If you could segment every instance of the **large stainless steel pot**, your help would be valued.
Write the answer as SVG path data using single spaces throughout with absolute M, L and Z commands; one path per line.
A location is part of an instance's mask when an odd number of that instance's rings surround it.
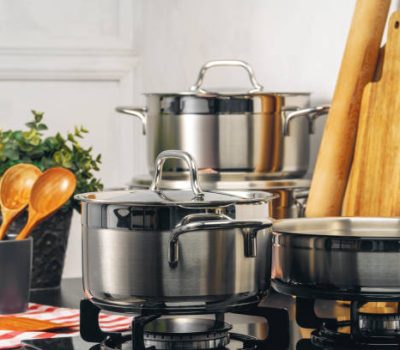
M 147 93 L 147 108 L 117 107 L 117 111 L 137 117 L 142 121 L 143 131 L 147 136 L 147 154 L 149 170 L 153 173 L 155 159 L 160 152 L 167 149 L 180 149 L 191 153 L 196 160 L 200 168 L 210 168 L 220 171 L 246 171 L 263 173 L 270 178 L 291 177 L 301 177 L 307 172 L 309 163 L 309 144 L 315 118 L 327 113 L 328 106 L 309 108 L 310 93 L 274 93 L 262 92 L 262 86 L 258 84 L 249 65 L 242 61 L 210 61 L 201 68 L 196 84 L 191 88 L 191 92 L 175 93 Z M 217 93 L 206 91 L 201 87 L 206 70 L 218 66 L 235 66 L 245 68 L 250 78 L 254 89 L 243 93 Z M 170 162 L 167 171 L 174 171 L 188 169 L 183 162 Z
M 387 300 L 400 295 L 400 218 L 390 218 L 342 217 L 340 218 L 322 218 L 282 220 L 275 222 L 273 226 L 273 286 L 281 292 L 309 298 L 321 298 L 349 300 Z
M 167 151 L 158 155 L 154 180 L 150 190 L 115 191 L 83 194 L 76 197 L 82 201 L 83 261 L 83 276 L 85 295 L 96 304 L 105 309 L 132 312 L 142 309 L 166 309 L 182 312 L 189 310 L 216 310 L 256 302 L 266 293 L 270 284 L 271 256 L 271 222 L 264 219 L 269 209 L 269 203 L 274 196 L 264 192 L 203 192 L 198 184 L 196 166 L 190 155 L 181 151 Z M 159 186 L 163 164 L 167 158 L 177 158 L 187 163 L 191 174 L 191 190 L 161 190 Z
M 235 172 L 200 172 L 198 176 L 204 190 L 215 191 L 265 191 L 276 195 L 270 206 L 270 211 L 267 216 L 277 219 L 304 217 L 305 205 L 310 185 L 310 180 L 306 179 L 283 179 L 269 180 L 260 174 Z M 181 189 L 188 188 L 189 184 L 189 174 L 186 172 L 171 172 L 163 174 L 163 178 L 160 182 L 161 189 Z M 152 182 L 152 176 L 148 174 L 144 175 L 138 175 L 133 178 L 129 185 L 130 188 L 149 188 Z

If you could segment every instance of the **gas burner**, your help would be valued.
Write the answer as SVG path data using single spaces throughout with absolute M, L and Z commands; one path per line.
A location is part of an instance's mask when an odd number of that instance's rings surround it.
M 358 317 L 359 325 L 358 325 L 360 332 L 366 336 L 371 336 L 375 335 L 382 336 L 400 336 L 400 314 L 396 313 L 390 314 L 386 314 L 362 313 L 360 312 Z
M 229 330 L 233 329 L 230 324 L 216 320 L 184 317 L 157 319 L 144 326 L 144 340 L 145 346 L 153 346 L 157 349 L 163 350 L 170 349 L 213 349 L 225 347 L 230 341 Z
M 379 314 L 379 308 L 373 308 L 369 311 L 367 307 L 362 307 L 367 303 L 356 301 L 352 301 L 350 305 L 350 319 L 346 321 L 338 321 L 334 319 L 324 319 L 317 316 L 314 311 L 314 300 L 298 298 L 296 302 L 296 316 L 298 324 L 303 327 L 310 328 L 317 328 L 311 334 L 311 342 L 319 348 L 328 349 L 354 349 L 358 348 L 367 349 L 399 349 L 400 345 L 400 313 L 394 312 L 388 308 L 391 312 L 386 314 L 383 309 Z
M 359 348 L 366 349 L 392 349 L 390 350 L 399 349 L 400 344 L 399 341 L 396 337 L 388 336 L 377 336 L 377 334 L 369 335 L 363 334 L 362 338 L 358 338 L 353 334 L 342 331 L 345 327 L 350 327 L 350 321 L 341 321 L 334 324 L 324 324 L 318 329 L 311 333 L 311 343 L 319 348 L 326 349 L 355 349 Z

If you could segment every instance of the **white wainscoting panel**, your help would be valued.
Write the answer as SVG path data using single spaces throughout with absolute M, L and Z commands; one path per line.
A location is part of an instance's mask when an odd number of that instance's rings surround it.
M 87 146 L 93 146 L 94 152 L 103 154 L 103 162 L 99 176 L 107 187 L 119 187 L 128 183 L 134 174 L 146 172 L 144 149 L 145 140 L 141 133 L 141 125 L 135 120 L 114 112 L 117 105 L 130 105 L 135 101 L 139 104 L 144 103 L 140 94 L 142 89 L 138 52 L 139 44 L 141 3 L 129 0 L 73 0 L 65 2 L 56 0 L 20 0 L 16 1 L 0 0 L 0 129 L 21 128 L 31 118 L 29 110 L 34 109 L 45 112 L 45 121 L 49 127 L 49 133 L 72 131 L 75 125 L 84 125 L 90 132 L 83 142 Z M 64 277 L 81 276 L 81 249 L 80 216 L 75 214 L 73 220 L 64 273 Z
M 71 0 L 67 1 L 53 0 L 37 0 L 33 1 L 27 0 L 0 0 L 0 42 L 2 48 L 18 49 L 22 50 L 32 48 L 52 50 L 74 48 L 80 47 L 86 50 L 93 48 L 116 49 L 131 49 L 133 40 L 135 20 L 133 21 L 135 2 L 130 0 Z

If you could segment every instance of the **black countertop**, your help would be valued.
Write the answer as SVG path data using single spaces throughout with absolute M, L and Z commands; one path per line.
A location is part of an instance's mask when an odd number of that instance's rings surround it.
M 30 297 L 30 302 L 36 303 L 54 306 L 59 306 L 73 308 L 79 308 L 80 300 L 84 297 L 82 283 L 82 278 L 69 278 L 62 280 L 61 288 L 54 290 L 42 290 L 32 291 Z

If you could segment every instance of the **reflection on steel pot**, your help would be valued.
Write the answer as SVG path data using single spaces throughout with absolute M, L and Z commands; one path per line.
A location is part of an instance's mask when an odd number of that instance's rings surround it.
M 140 189 L 125 191 L 115 191 L 83 194 L 76 197 L 82 201 L 83 254 L 83 274 L 85 295 L 103 309 L 133 312 L 142 309 L 166 309 L 180 311 L 207 308 L 219 309 L 258 302 L 268 289 L 270 282 L 271 258 L 271 222 L 259 217 L 265 217 L 274 195 L 264 192 L 233 191 L 227 192 L 204 192 L 198 182 L 196 165 L 189 154 L 181 151 L 165 151 L 159 155 L 156 161 L 156 170 L 153 182 L 149 190 Z M 170 158 L 177 158 L 185 162 L 190 169 L 191 190 L 160 190 L 160 183 L 164 161 Z M 251 207 L 255 210 L 242 210 Z
M 147 152 L 149 169 L 153 172 L 155 158 L 161 151 L 174 148 L 186 151 L 193 155 L 200 168 L 210 168 L 220 171 L 243 171 L 263 173 L 270 178 L 293 177 L 301 177 L 307 172 L 309 163 L 309 144 L 315 118 L 327 113 L 328 106 L 309 108 L 309 93 L 274 93 L 262 92 L 262 86 L 258 84 L 249 65 L 242 61 L 210 61 L 202 67 L 197 81 L 190 92 L 176 93 L 147 93 L 147 108 L 117 107 L 117 111 L 134 116 L 140 119 L 143 125 L 143 131 L 147 136 Z M 210 92 L 200 88 L 207 70 L 218 66 L 232 66 L 244 68 L 249 76 L 253 87 L 249 92 L 234 93 Z M 187 170 L 187 166 L 182 162 L 169 162 L 168 171 Z
M 276 289 L 281 292 L 309 298 L 322 298 L 346 300 L 389 300 L 400 293 L 400 218 L 394 218 L 340 217 L 338 218 L 320 218 L 281 220 L 274 223 L 273 230 L 273 284 Z
M 252 173 L 230 172 L 199 172 L 198 177 L 203 189 L 211 191 L 265 191 L 276 195 L 270 206 L 270 212 L 266 216 L 277 219 L 304 217 L 305 205 L 310 185 L 310 180 L 306 179 L 283 179 L 269 180 L 261 174 Z M 180 189 L 187 188 L 189 184 L 189 174 L 186 172 L 171 172 L 163 174 L 163 178 L 160 182 L 161 189 Z M 143 175 L 135 176 L 130 183 L 130 188 L 149 188 L 152 181 L 151 175 Z

